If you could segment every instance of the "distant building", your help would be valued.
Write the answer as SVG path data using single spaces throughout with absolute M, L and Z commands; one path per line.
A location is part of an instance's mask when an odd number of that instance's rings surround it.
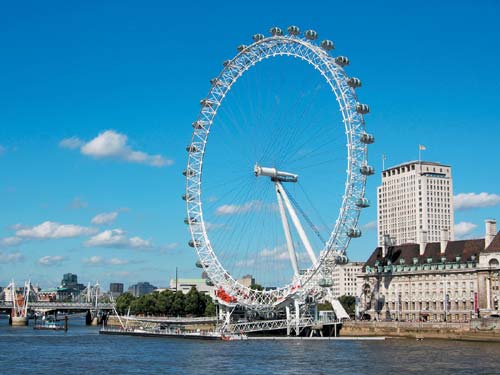
M 334 269 L 332 275 L 333 286 L 332 287 L 333 295 L 336 299 L 343 295 L 350 296 L 356 296 L 358 289 L 357 282 L 358 284 L 358 276 L 362 271 L 365 262 L 349 262 L 344 264 L 337 264 Z
M 61 288 L 65 289 L 69 292 L 68 293 L 73 295 L 74 296 L 78 295 L 82 291 L 86 288 L 85 285 L 78 283 L 78 277 L 76 274 L 68 273 L 67 273 L 63 275 L 63 278 L 61 282 Z
M 496 229 L 496 220 L 486 220 L 486 229 L 485 238 L 459 241 L 449 241 L 445 235 L 441 241 L 415 244 L 387 245 L 377 247 L 366 262 L 364 274 L 359 275 L 358 283 L 359 287 L 360 313 L 372 319 L 388 319 L 408 321 L 467 321 L 474 317 L 496 315 L 500 314 L 500 234 Z
M 426 242 L 439 242 L 441 238 L 441 230 L 445 230 L 449 240 L 454 240 L 453 183 L 451 173 L 451 167 L 437 163 L 421 161 L 414 161 L 392 167 L 382 172 L 382 185 L 377 188 L 378 202 L 377 218 L 378 224 L 378 246 L 383 246 L 385 241 L 389 245 L 399 245 L 409 243 L 416 243 L 422 240 Z
M 244 286 L 249 288 L 253 285 L 255 285 L 255 277 L 254 279 L 252 275 L 246 275 L 239 279 L 237 279 L 237 282 Z
M 138 283 L 133 285 L 128 288 L 128 292 L 129 292 L 136 297 L 139 297 L 150 293 L 157 289 L 157 287 L 152 285 L 148 282 L 140 282 Z
M 122 294 L 123 294 L 124 288 L 124 284 L 122 283 L 110 283 L 109 290 L 110 293 L 113 298 L 116 298 Z
M 214 287 L 207 284 L 207 279 L 200 278 L 200 279 L 195 278 L 191 279 L 178 278 L 176 283 L 176 279 L 170 279 L 170 290 L 174 291 L 179 290 L 185 294 L 189 292 L 193 286 L 198 290 L 198 292 L 207 294 L 213 296 Z

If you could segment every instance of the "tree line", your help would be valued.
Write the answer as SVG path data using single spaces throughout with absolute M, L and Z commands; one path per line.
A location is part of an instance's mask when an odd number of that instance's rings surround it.
M 119 314 L 124 315 L 128 313 L 130 308 L 130 314 L 135 315 L 170 316 L 215 316 L 216 309 L 211 297 L 203 293 L 198 292 L 196 288 L 192 287 L 190 291 L 186 294 L 181 291 L 176 291 L 167 290 L 160 292 L 155 292 L 135 298 L 131 293 L 128 292 L 121 295 L 116 299 L 116 309 Z

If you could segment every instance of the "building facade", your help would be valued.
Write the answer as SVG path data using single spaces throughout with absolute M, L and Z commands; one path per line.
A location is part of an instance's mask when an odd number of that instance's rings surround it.
M 424 242 L 440 242 L 441 229 L 446 229 L 450 240 L 454 240 L 453 184 L 450 166 L 432 162 L 414 161 L 395 166 L 382 172 L 382 185 L 377 188 L 378 209 L 377 213 L 378 231 L 378 246 L 383 246 L 385 241 L 390 240 L 392 245 L 399 245 L 407 243 L 416 243 L 420 241 L 422 236 Z
M 487 219 L 485 239 L 449 241 L 444 234 L 440 242 L 398 245 L 377 247 L 366 263 L 363 274 L 359 274 L 359 310 L 361 315 L 368 319 L 410 321 L 444 321 L 463 322 L 479 316 L 484 317 L 499 313 L 500 289 L 499 268 L 500 256 L 500 233 L 496 233 L 496 221 Z
M 179 290 L 186 294 L 190 291 L 193 286 L 201 293 L 207 294 L 213 296 L 214 287 L 207 284 L 207 279 L 202 278 L 198 279 L 195 278 L 191 279 L 180 278 L 176 279 L 170 279 L 170 290 L 175 291 Z
M 332 275 L 332 279 L 333 283 L 332 288 L 333 295 L 336 299 L 343 295 L 350 296 L 356 296 L 358 289 L 358 284 L 357 286 L 359 280 L 357 276 L 361 273 L 365 262 L 349 262 L 344 264 L 337 264 L 334 269 Z
M 128 288 L 128 292 L 130 292 L 134 297 L 138 297 L 151 293 L 158 288 L 152 285 L 148 282 L 139 282 L 139 283 L 132 285 Z
M 110 283 L 109 290 L 109 291 L 113 298 L 116 298 L 122 294 L 123 294 L 124 290 L 124 284 L 122 283 Z

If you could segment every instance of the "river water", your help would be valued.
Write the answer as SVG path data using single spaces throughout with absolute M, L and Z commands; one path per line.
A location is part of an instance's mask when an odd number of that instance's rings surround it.
M 0 323 L 0 374 L 29 375 L 80 374 L 258 374 L 367 374 L 373 375 L 406 374 L 500 374 L 500 343 L 478 343 L 438 340 L 388 339 L 384 341 L 271 341 L 254 340 L 229 342 L 99 335 L 97 327 L 86 327 L 82 319 L 70 321 L 68 332 L 34 331 L 32 327 L 9 327 L 6 320 L 2 319 Z

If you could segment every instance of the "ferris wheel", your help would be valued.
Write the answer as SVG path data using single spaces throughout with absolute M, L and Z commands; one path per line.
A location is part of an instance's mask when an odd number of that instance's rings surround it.
M 236 56 L 224 62 L 221 74 L 212 79 L 209 93 L 200 103 L 201 109 L 193 127 L 191 142 L 186 148 L 188 155 L 187 167 L 183 173 L 186 177 L 186 190 L 183 197 L 187 205 L 186 223 L 192 236 L 188 244 L 196 250 L 199 260 L 196 264 L 206 272 L 207 282 L 214 286 L 220 303 L 229 305 L 236 304 L 255 309 L 270 309 L 298 295 L 305 296 L 332 285 L 324 268 L 343 259 L 351 238 L 361 237 L 358 221 L 361 210 L 370 206 L 365 196 L 366 177 L 375 173 L 367 160 L 368 145 L 374 142 L 374 137 L 365 130 L 364 115 L 370 112 L 368 105 L 359 103 L 354 89 L 361 87 L 361 80 L 347 75 L 343 68 L 350 63 L 346 56 L 333 56 L 334 44 L 330 39 L 317 43 L 318 35 L 313 29 L 302 32 L 295 26 L 289 26 L 286 33 L 277 27 L 271 28 L 269 37 L 256 33 L 251 44 L 238 46 Z M 268 100 L 253 106 L 245 96 L 238 101 L 257 114 L 249 121 L 246 108 L 238 113 L 224 107 L 239 102 L 229 94 L 239 89 L 237 82 L 268 61 L 276 61 L 273 72 L 253 86 L 247 84 L 248 98 L 257 91 L 267 94 L 278 73 L 296 79 L 300 73 L 290 73 L 281 68 L 282 61 L 292 58 L 321 81 L 309 91 L 300 83 L 296 100 L 278 115 L 283 93 L 293 92 L 288 87 L 279 89 L 271 106 Z M 262 272 L 261 279 L 269 276 L 269 280 L 280 272 L 284 274 L 285 283 L 268 289 L 257 288 L 239 279 L 245 273 L 239 269 L 245 265 L 253 268 L 246 272 Z M 316 87 L 323 88 L 325 102 L 317 102 Z M 332 169 L 328 163 L 334 155 L 341 164 Z M 244 150 L 254 150 L 255 156 L 243 157 Z M 321 221 L 321 210 L 334 218 Z M 210 185 L 219 187 L 218 195 L 209 191 Z M 334 184 L 341 190 L 337 195 L 330 192 Z M 233 119 L 219 125 L 222 116 Z M 336 122 L 331 111 L 333 107 L 339 117 Z M 221 181 L 212 183 L 218 175 Z M 271 258 L 280 263 L 271 264 Z M 339 144 L 331 146 L 334 139 Z M 221 185 L 228 192 L 221 192 Z M 308 158 L 314 162 L 307 165 Z M 333 174 L 337 179 L 328 179 Z

